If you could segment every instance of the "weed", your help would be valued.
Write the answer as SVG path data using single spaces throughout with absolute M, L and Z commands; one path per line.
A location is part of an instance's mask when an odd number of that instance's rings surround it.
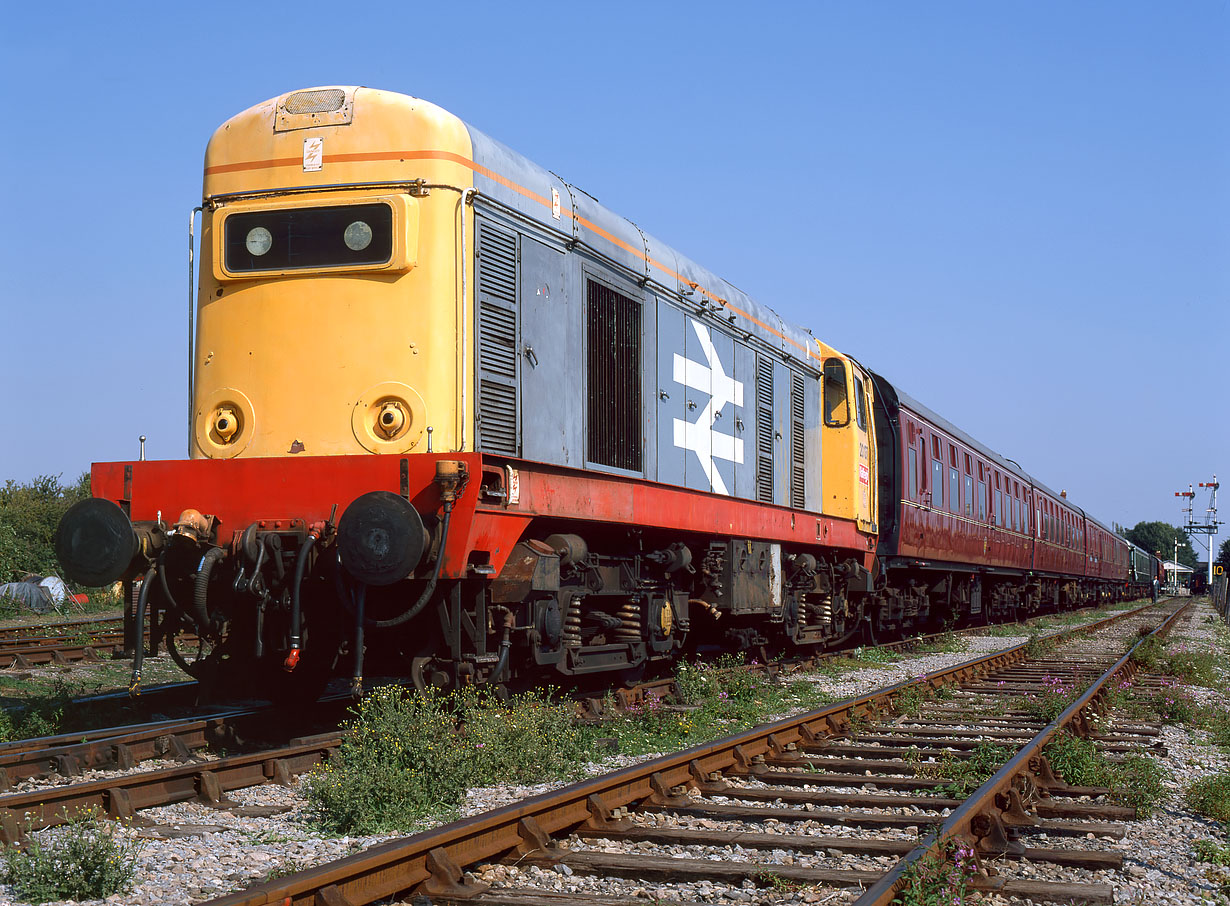
M 1027 659 L 1033 659 L 1042 658 L 1054 650 L 1055 642 L 1049 638 L 1043 638 L 1038 635 L 1037 631 L 1033 631 L 1029 636 L 1025 646 L 1024 652 Z
M 263 881 L 270 881 L 296 874 L 304 870 L 308 867 L 306 863 L 302 863 L 295 858 L 290 858 L 271 869 L 268 874 L 264 876 Z
M 1133 658 L 1143 668 L 1149 672 L 1172 676 L 1185 683 L 1218 689 L 1221 681 L 1216 668 L 1219 658 L 1217 651 L 1211 646 L 1206 650 L 1192 648 L 1183 642 L 1174 650 L 1167 651 L 1167 641 L 1157 636 L 1152 636 L 1140 644 L 1133 654 Z
M 31 836 L 24 851 L 13 846 L 3 853 L 2 880 L 11 885 L 22 900 L 38 904 L 66 899 L 85 900 L 105 898 L 128 889 L 135 876 L 138 841 L 123 841 L 117 834 L 116 828 L 93 811 L 86 811 L 62 825 Z
M 1045 748 L 1045 753 L 1056 773 L 1071 785 L 1102 787 L 1107 788 L 1116 802 L 1136 808 L 1140 817 L 1147 817 L 1165 795 L 1164 780 L 1166 776 L 1165 770 L 1155 761 L 1145 756 L 1129 755 L 1118 763 L 1108 761 L 1103 757 L 1094 741 L 1062 732 Z
M 1193 845 L 1193 857 L 1198 861 L 1225 866 L 1230 866 L 1230 845 L 1219 844 L 1211 840 L 1198 840 Z
M 977 867 L 973 850 L 949 839 L 940 844 L 939 852 L 912 864 L 905 873 L 901 890 L 892 903 L 902 906 L 939 906 L 943 904 L 964 904 L 975 894 L 972 883 Z
M 951 781 L 942 786 L 939 792 L 956 797 L 966 797 L 988 780 L 1013 756 L 1014 750 L 1010 747 L 983 741 L 964 759 L 955 759 L 947 776 Z
M 1191 722 L 1195 725 L 1207 731 L 1212 742 L 1216 745 L 1222 747 L 1230 747 L 1230 712 L 1223 707 L 1213 706 L 1206 706 L 1198 709 Z
M 416 694 L 398 687 L 377 689 L 360 702 L 334 759 L 309 775 L 305 788 L 311 812 L 324 831 L 338 833 L 373 833 L 408 830 L 426 816 L 454 813 L 469 787 L 494 781 L 531 782 L 573 773 L 584 754 L 584 736 L 571 724 L 571 707 L 551 702 L 547 693 L 531 693 L 503 702 L 473 691 L 450 696 L 431 692 Z
M 938 759 L 923 760 L 919 751 L 912 746 L 902 759 L 914 768 L 915 775 L 921 779 L 948 782 L 942 783 L 937 782 L 933 790 L 944 795 L 964 797 L 979 787 L 997 772 L 1013 753 L 1012 748 L 988 742 L 979 744 L 967 757 L 961 758 L 951 750 L 943 750 Z
M 1192 810 L 1198 814 L 1217 821 L 1226 822 L 1230 821 L 1230 772 L 1223 772 L 1198 780 L 1189 787 L 1185 794 L 1185 801 Z
M 965 639 L 959 636 L 954 632 L 949 630 L 935 638 L 916 647 L 916 651 L 923 653 L 944 653 L 965 651 L 968 647 Z
M 553 701 L 549 691 L 531 690 L 501 703 L 488 689 L 471 689 L 458 692 L 453 703 L 461 723 L 458 744 L 470 769 L 468 779 L 471 784 L 496 782 L 529 783 L 546 779 L 573 775 L 586 754 L 586 739 L 575 726 L 570 706 Z
M 917 685 L 911 685 L 900 692 L 897 696 L 895 702 L 896 711 L 900 714 L 911 717 L 917 717 L 921 712 L 923 707 L 930 698 L 926 691 Z
M 756 873 L 755 880 L 760 886 L 769 888 L 780 893 L 796 893 L 800 891 L 811 889 L 812 885 L 806 883 L 793 881 L 782 877 L 771 870 L 761 870 Z
M 1048 723 L 1060 716 L 1077 698 L 1077 691 L 1074 685 L 1060 677 L 1045 675 L 1043 679 L 1043 689 L 1039 692 L 1026 694 L 1024 707 L 1028 713 L 1038 719 Z

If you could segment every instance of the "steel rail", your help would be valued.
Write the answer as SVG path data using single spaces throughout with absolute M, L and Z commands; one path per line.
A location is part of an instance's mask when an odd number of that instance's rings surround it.
M 85 617 L 49 623 L 29 623 L 0 627 L 0 641 L 18 640 L 27 637 L 45 637 L 57 633 L 65 635 L 80 631 L 85 627 L 111 625 L 118 625 L 123 620 L 122 616 L 114 617 Z
M 907 883 L 911 868 L 926 858 L 938 855 L 945 841 L 960 841 L 979 855 L 997 855 L 1020 850 L 1020 844 L 1013 837 L 1012 826 L 1033 823 L 1031 816 L 1022 812 L 1021 789 L 1027 778 L 1036 787 L 1064 788 L 1065 784 L 1046 781 L 1050 768 L 1043 763 L 1043 749 L 1059 733 L 1070 725 L 1087 723 L 1086 709 L 1097 707 L 1108 683 L 1123 671 L 1132 669 L 1132 658 L 1137 648 L 1151 638 L 1165 634 L 1191 605 L 1190 600 L 1171 614 L 1147 636 L 1141 639 L 1067 708 L 1022 748 L 943 822 L 929 841 L 915 848 L 855 901 L 855 906 L 888 906 Z M 993 891 L 1003 886 L 1002 879 L 978 877 L 973 884 L 980 890 Z
M 1046 619 L 1054 614 L 1040 614 L 1016 621 L 963 627 L 949 631 L 880 642 L 875 648 L 909 653 L 935 640 L 952 636 L 975 635 L 994 625 L 998 627 L 1015 626 L 1027 629 L 1032 622 Z M 855 646 L 851 648 L 835 649 L 804 657 L 789 658 L 781 661 L 768 661 L 751 668 L 765 675 L 772 681 L 782 674 L 788 675 L 813 670 L 827 661 L 849 656 L 850 652 L 866 646 Z M 663 697 L 674 692 L 674 678 L 665 678 L 638 683 L 629 687 L 615 690 L 614 696 L 617 707 L 626 708 L 634 704 L 642 704 L 650 697 Z M 581 697 L 591 715 L 600 716 L 602 712 L 602 700 L 590 697 Z M 1122 613 L 1131 614 L 1141 612 L 1166 602 L 1158 601 Z M 1066 627 L 1062 630 L 1038 636 L 1044 640 L 1069 629 L 1075 631 L 1083 627 Z M 1102 620 L 1084 626 L 1102 625 Z M 748 665 L 744 665 L 733 669 L 749 669 Z
M 135 810 L 195 799 L 226 807 L 225 792 L 271 781 L 288 784 L 293 776 L 318 764 L 339 744 L 340 733 L 330 733 L 298 740 L 291 745 L 272 750 L 69 785 L 0 795 L 0 842 L 11 844 L 20 840 L 24 832 L 62 823 L 66 816 L 97 808 L 113 818 L 133 818 Z
M 820 709 L 776 721 L 727 738 L 616 771 L 480 815 L 382 845 L 343 859 L 209 901 L 209 906 L 315 906 L 355 906 L 413 892 L 433 896 L 462 898 L 475 895 L 482 888 L 463 879 L 463 868 L 516 851 L 527 853 L 550 846 L 551 837 L 584 826 L 595 829 L 619 825 L 619 809 L 636 804 L 679 805 L 688 802 L 685 791 L 690 785 L 703 789 L 726 788 L 710 779 L 719 774 L 753 776 L 767 771 L 766 759 L 788 757 L 797 746 L 846 729 L 852 720 L 885 713 L 906 688 L 939 685 L 978 677 L 1025 659 L 1028 642 Z M 1153 608 L 1153 604 L 1058 633 L 1051 637 L 1081 634 Z
M 66 666 L 73 662 L 84 661 L 102 662 L 106 655 L 113 656 L 121 651 L 122 639 L 116 639 L 109 642 L 105 640 L 92 640 L 88 643 L 71 645 L 55 644 L 0 648 L 0 669 L 9 668 L 27 669 L 37 666 Z

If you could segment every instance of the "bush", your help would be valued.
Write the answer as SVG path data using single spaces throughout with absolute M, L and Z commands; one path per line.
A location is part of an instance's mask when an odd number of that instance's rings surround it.
M 125 841 L 118 837 L 115 826 L 88 810 L 64 824 L 30 837 L 26 850 L 11 848 L 4 851 L 3 881 L 11 885 L 22 900 L 38 904 L 68 899 L 79 900 L 101 899 L 126 890 L 131 886 L 136 871 L 137 841 Z
M 1189 787 L 1185 795 L 1185 800 L 1191 809 L 1202 816 L 1221 822 L 1230 822 L 1230 773 L 1222 772 L 1215 775 L 1198 780 Z
M 61 485 L 59 476 L 41 476 L 26 484 L 18 484 L 10 479 L 0 489 L 0 583 L 20 580 L 27 572 L 41 575 L 56 574 L 60 571 L 53 547 L 54 535 L 61 517 L 72 504 L 90 496 L 88 473 L 82 475 L 74 485 Z
M 386 687 L 372 692 L 360 702 L 335 757 L 307 777 L 306 792 L 311 812 L 322 828 L 331 833 L 365 834 L 408 831 L 425 817 L 454 814 L 468 788 L 499 780 L 534 782 L 574 772 L 584 753 L 581 734 L 573 728 L 571 707 L 552 703 L 544 693 L 529 693 L 501 703 L 488 693 L 470 690 L 451 696 L 428 690 L 420 694 L 397 687 Z

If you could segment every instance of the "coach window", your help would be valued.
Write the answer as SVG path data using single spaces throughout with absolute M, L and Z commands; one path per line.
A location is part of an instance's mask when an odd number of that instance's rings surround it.
M 987 519 L 987 485 L 985 481 L 980 480 L 978 483 L 979 492 L 978 493 L 978 519 L 985 523 Z
M 933 437 L 932 482 L 932 490 L 933 498 L 931 504 L 933 508 L 943 509 L 943 490 L 944 484 L 943 463 L 940 457 L 940 440 Z
M 973 478 L 967 473 L 964 478 L 965 490 L 965 503 L 964 510 L 967 517 L 973 517 Z
M 954 467 L 950 467 L 949 500 L 949 508 L 952 513 L 959 514 L 960 510 L 960 482 L 958 469 Z
M 1029 533 L 1029 522 L 1028 518 L 1029 508 L 1029 500 L 1028 493 L 1026 493 L 1023 499 L 1023 503 L 1021 512 L 1022 520 L 1022 532 L 1028 535 Z
M 917 450 L 912 446 L 908 449 L 909 469 L 909 496 L 911 500 L 918 500 Z
M 850 417 L 845 364 L 843 360 L 835 357 L 827 359 L 824 365 L 824 409 L 826 426 L 843 427 L 849 424 Z

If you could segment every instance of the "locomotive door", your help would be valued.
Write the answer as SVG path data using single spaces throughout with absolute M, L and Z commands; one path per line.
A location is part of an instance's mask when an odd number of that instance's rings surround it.
M 674 357 L 683 351 L 685 322 L 683 313 L 661 299 L 657 299 L 657 380 L 656 405 L 657 427 L 657 481 L 680 486 L 684 484 L 685 448 L 676 444 L 675 423 L 682 420 L 685 414 L 685 387 L 674 380 Z
M 526 236 L 521 236 L 519 269 L 520 327 L 519 347 L 522 430 L 522 455 L 528 459 L 555 464 L 584 465 L 585 448 L 581 431 L 585 421 L 582 392 L 584 363 L 576 351 L 583 348 L 581 307 L 569 298 L 565 282 L 565 254 Z

